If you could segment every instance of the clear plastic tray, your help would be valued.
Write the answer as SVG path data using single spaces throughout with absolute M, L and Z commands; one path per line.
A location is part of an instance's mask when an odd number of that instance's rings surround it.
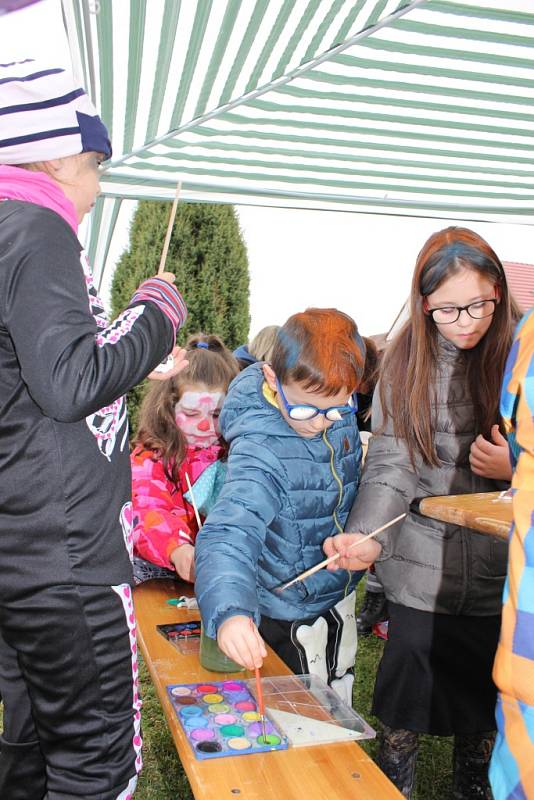
M 305 746 L 335 742 L 369 739 L 376 737 L 376 732 L 361 716 L 344 702 L 335 691 L 315 675 L 296 675 L 292 676 L 261 678 L 266 715 L 287 738 L 291 746 Z M 245 681 L 250 691 L 257 701 L 255 680 Z

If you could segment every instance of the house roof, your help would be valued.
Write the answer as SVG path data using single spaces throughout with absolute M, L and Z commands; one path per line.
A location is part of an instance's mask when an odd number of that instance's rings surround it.
M 518 262 L 510 262 L 504 261 L 503 264 L 507 280 L 511 293 L 518 304 L 523 314 L 534 305 L 534 264 L 529 264 Z

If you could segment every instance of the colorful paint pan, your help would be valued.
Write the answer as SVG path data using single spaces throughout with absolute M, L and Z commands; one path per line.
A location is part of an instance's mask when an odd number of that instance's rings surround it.
M 172 692 L 173 696 L 177 697 L 180 696 L 189 696 L 192 694 L 192 690 L 188 687 L 184 686 L 176 686 L 173 690 Z
M 238 711 L 243 712 L 255 711 L 257 707 L 255 701 L 251 700 L 243 700 L 235 703 L 235 707 Z
M 209 727 L 209 720 L 202 715 L 189 716 L 191 717 L 182 718 L 182 723 L 184 727 L 191 729 Z
M 266 737 L 263 741 L 263 732 L 256 701 L 245 682 L 229 680 L 211 683 L 175 685 L 166 687 L 178 719 L 197 759 L 207 759 L 225 756 L 233 756 L 287 749 L 288 745 L 287 739 L 270 721 L 266 723 Z
M 202 695 L 202 701 L 209 705 L 216 704 L 222 702 L 224 699 L 223 695 L 216 693 L 210 693 Z
M 261 722 L 255 722 L 247 727 L 247 735 L 253 738 L 256 738 L 263 734 L 263 728 Z M 273 724 L 266 720 L 265 725 L 266 734 L 274 733 L 274 729 Z
M 211 740 L 215 739 L 215 732 L 208 728 L 198 728 L 191 730 L 190 736 L 192 740 L 197 741 L 204 741 Z
M 220 726 L 233 724 L 237 721 L 237 717 L 231 714 L 227 713 L 217 714 L 214 717 L 214 721 Z
M 213 704 L 208 707 L 208 712 L 215 714 L 224 714 L 230 712 L 230 706 L 225 703 L 216 703 L 218 704 Z
M 245 722 L 249 723 L 258 721 L 261 718 L 259 713 L 256 711 L 247 711 L 242 714 L 242 717 Z
M 186 706 L 179 708 L 179 713 L 182 717 L 186 717 L 197 716 L 202 714 L 202 709 L 195 705 L 191 706 Z
M 239 751 L 248 750 L 253 746 L 251 741 L 244 737 L 236 737 L 228 739 L 227 743 L 228 747 L 232 750 Z
M 193 705 L 196 703 L 196 699 L 193 697 L 189 695 L 190 696 L 177 696 L 173 698 L 175 702 L 176 703 L 180 705 L 186 706 L 189 705 Z

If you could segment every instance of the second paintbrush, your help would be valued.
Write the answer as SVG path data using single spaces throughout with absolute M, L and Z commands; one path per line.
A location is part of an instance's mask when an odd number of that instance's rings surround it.
M 313 567 L 305 571 L 284 585 L 275 589 L 276 592 L 280 593 L 297 582 L 302 581 L 316 572 L 339 559 L 342 555 L 338 553 L 324 560 Z M 366 541 L 374 537 L 381 532 L 394 524 L 398 522 L 406 516 L 406 513 L 403 513 L 372 532 L 363 538 L 354 543 L 347 549 L 350 550 L 360 545 Z

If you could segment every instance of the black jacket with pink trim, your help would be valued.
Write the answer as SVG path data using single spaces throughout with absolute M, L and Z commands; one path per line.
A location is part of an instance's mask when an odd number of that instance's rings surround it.
M 68 224 L 53 211 L 30 203 L 6 200 L 0 203 L 0 562 L 2 566 L 0 600 L 52 584 L 114 585 L 132 581 L 128 551 L 131 544 L 131 485 L 125 393 L 147 375 L 168 354 L 174 343 L 173 325 L 160 308 L 150 301 L 133 303 L 109 326 L 81 246 Z

